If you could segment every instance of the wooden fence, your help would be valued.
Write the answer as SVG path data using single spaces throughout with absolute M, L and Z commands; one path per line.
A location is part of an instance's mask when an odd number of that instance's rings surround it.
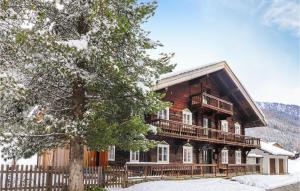
M 151 180 L 175 178 L 206 177 L 226 177 L 240 174 L 255 173 L 260 173 L 260 166 L 258 165 L 238 164 L 240 165 L 233 164 L 221 166 L 217 164 L 161 164 L 141 163 L 131 164 L 129 163 L 124 166 L 114 166 L 105 168 L 97 167 L 89 167 L 83 169 L 84 185 L 86 188 L 91 187 L 104 187 L 108 188 L 119 187 L 126 187 L 129 185 L 144 181 Z M 36 166 L 24 165 L 8 166 L 10 165 L 0 165 L 0 191 L 61 191 L 67 190 L 69 174 L 67 167 L 53 167 L 44 168 Z
M 67 190 L 69 173 L 67 167 L 44 168 L 35 166 L 27 165 L 19 165 L 13 166 L 5 165 L 1 165 L 0 172 L 0 191 L 16 191 L 14 190 L 23 191 L 63 191 Z M 126 180 L 125 171 L 123 167 L 111 167 L 104 169 L 100 167 L 90 167 L 83 170 L 84 180 L 84 185 L 86 188 L 99 186 L 100 187 L 125 187 Z

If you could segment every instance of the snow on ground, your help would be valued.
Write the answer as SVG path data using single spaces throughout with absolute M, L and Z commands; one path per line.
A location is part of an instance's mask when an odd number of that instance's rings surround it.
M 204 179 L 188 180 L 166 181 L 159 181 L 147 182 L 134 185 L 128 188 L 115 190 L 117 189 L 109 189 L 109 191 L 200 191 L 198 190 L 205 191 L 221 191 L 219 190 L 226 191 L 265 191 L 264 189 L 260 188 L 256 188 L 251 186 L 240 184 L 237 182 L 232 181 L 219 178 L 211 178 L 209 179 Z
M 299 158 L 295 160 L 288 160 L 288 172 L 294 177 L 299 178 L 299 182 L 300 180 L 300 158 Z
M 299 179 L 290 175 L 244 175 L 246 176 L 241 176 L 233 177 L 232 180 L 234 180 L 242 184 L 261 188 L 266 189 L 271 189 L 280 187 L 292 184 L 299 182 Z
M 258 187 L 266 189 L 270 189 L 284 186 L 300 182 L 300 158 L 299 158 L 295 160 L 288 160 L 288 170 L 289 174 L 287 175 L 250 175 L 234 177 L 232 179 L 242 184 Z

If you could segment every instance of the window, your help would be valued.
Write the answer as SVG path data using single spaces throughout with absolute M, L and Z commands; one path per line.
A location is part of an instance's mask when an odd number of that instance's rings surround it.
M 163 144 L 158 144 L 157 149 L 157 162 L 160 163 L 169 163 L 169 145 Z
M 169 108 L 167 108 L 163 110 L 158 112 L 157 115 L 158 119 L 162 119 L 169 120 Z
M 241 134 L 241 127 L 239 123 L 235 123 L 235 134 Z
M 241 151 L 239 150 L 237 151 L 235 151 L 235 160 L 236 164 L 241 164 Z
M 222 164 L 228 164 L 228 150 L 227 149 L 223 149 L 221 152 Z
M 185 124 L 192 125 L 192 112 L 188 109 L 186 109 L 182 111 L 183 119 L 183 123 Z
M 228 132 L 228 124 L 227 120 L 221 120 L 221 130 L 225 132 Z
M 202 150 L 203 154 L 203 163 L 208 164 L 208 151 L 206 150 Z
M 139 162 L 139 158 L 140 152 L 138 151 L 130 151 L 130 162 Z
M 204 131 L 204 135 L 208 135 L 208 132 L 209 122 L 208 118 L 203 118 L 203 127 L 205 128 Z
M 191 146 L 183 146 L 183 163 L 192 163 L 193 153 L 193 147 Z
M 109 146 L 108 149 L 108 161 L 115 161 L 115 146 Z

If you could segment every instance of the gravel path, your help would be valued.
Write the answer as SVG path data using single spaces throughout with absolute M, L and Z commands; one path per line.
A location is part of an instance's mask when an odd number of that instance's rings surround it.
M 285 186 L 273 189 L 267 190 L 268 191 L 300 191 L 300 182 L 298 182 L 298 183 Z

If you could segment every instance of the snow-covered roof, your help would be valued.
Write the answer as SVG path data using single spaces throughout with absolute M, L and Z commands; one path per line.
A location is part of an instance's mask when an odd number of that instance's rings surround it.
M 264 156 L 253 153 L 249 153 L 247 156 L 247 157 L 252 158 L 261 158 Z
M 260 149 L 273 155 L 277 155 L 290 156 L 294 156 L 294 154 L 293 153 L 283 149 L 275 146 L 271 143 L 267 143 L 263 141 L 261 141 L 260 144 L 261 148 Z
M 247 91 L 230 68 L 226 62 L 227 61 L 220 61 L 222 62 L 218 62 L 206 65 L 177 73 L 175 73 L 163 76 L 152 88 L 154 91 L 163 89 L 164 88 L 177 84 L 197 78 L 211 73 L 223 70 L 227 73 L 229 77 L 233 82 L 247 101 L 254 112 L 257 116 L 261 122 L 263 126 L 264 126 L 268 125 L 263 114 L 261 110 L 257 107 L 255 103 Z

